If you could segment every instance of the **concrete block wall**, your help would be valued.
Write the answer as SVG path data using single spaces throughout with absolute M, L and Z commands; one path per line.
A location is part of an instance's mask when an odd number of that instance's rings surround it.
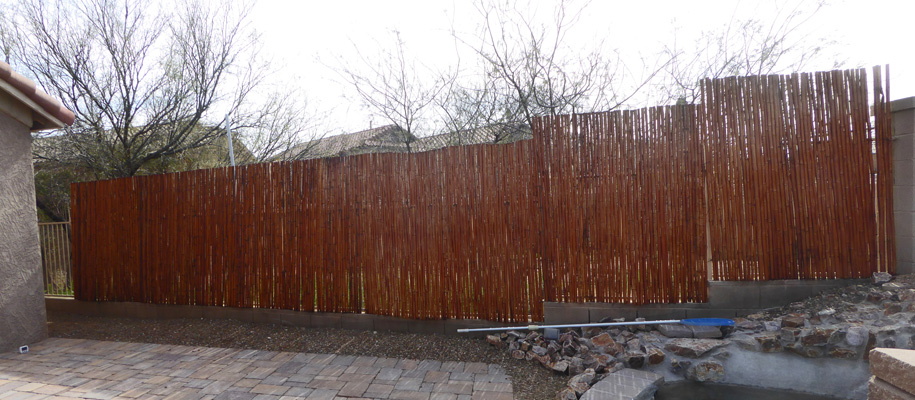
M 893 155 L 894 191 L 894 210 L 897 256 L 897 273 L 904 274 L 915 272 L 915 229 L 915 96 L 890 102 L 893 120 Z
M 616 318 L 656 320 L 698 318 L 728 318 L 752 313 L 764 309 L 781 306 L 810 297 L 826 290 L 867 282 L 868 280 L 789 280 L 758 282 L 737 282 L 717 281 L 709 282 L 709 303 L 703 303 L 630 305 L 626 304 L 596 303 L 566 303 L 544 302 L 544 324 L 596 323 L 607 317 Z

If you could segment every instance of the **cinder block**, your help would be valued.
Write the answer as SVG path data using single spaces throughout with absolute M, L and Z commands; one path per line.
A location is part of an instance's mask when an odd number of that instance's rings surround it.
M 48 312 L 69 312 L 70 304 L 76 302 L 76 300 L 69 298 L 65 298 L 45 297 L 45 307 Z
M 754 308 L 760 307 L 760 292 L 765 289 L 760 282 L 739 282 L 718 281 L 714 282 L 710 282 L 708 287 L 709 299 L 708 303 L 710 308 Z
M 732 318 L 738 316 L 739 309 L 727 308 L 718 308 L 714 309 L 686 309 L 686 318 Z
M 637 312 L 637 317 L 644 318 L 649 321 L 654 320 L 683 319 L 685 319 L 687 314 L 686 309 L 680 308 L 672 308 L 639 308 Z
M 311 312 L 306 312 L 290 310 L 269 310 L 270 323 L 292 326 L 311 326 Z
M 343 329 L 364 330 L 374 330 L 374 320 L 375 316 L 371 314 L 358 314 L 350 313 L 341 315 L 341 326 Z
M 900 155 L 900 158 L 893 158 L 893 181 L 894 186 L 911 186 L 915 183 L 915 179 L 913 179 L 913 172 L 915 172 L 915 160 L 909 158 L 907 159 Z
M 915 109 L 915 97 L 908 97 L 904 98 L 891 101 L 889 105 L 891 112 L 896 113 L 903 112 L 909 110 Z
M 814 292 L 814 288 L 808 283 L 810 281 L 793 281 L 797 284 L 786 285 L 786 304 L 792 302 L 803 300 L 813 296 Z
M 907 211 L 896 211 L 894 214 L 894 220 L 895 234 L 897 238 L 897 247 L 900 242 L 899 237 L 903 236 L 912 238 L 913 234 L 913 212 Z
M 894 212 L 903 211 L 915 211 L 915 197 L 912 196 L 915 194 L 915 187 L 911 186 L 898 186 L 894 188 L 893 194 L 894 208 Z
M 341 328 L 341 314 L 329 313 L 313 313 L 311 316 L 311 326 L 317 328 Z
M 885 348 L 877 348 L 870 352 L 869 358 L 871 373 L 881 380 L 910 394 L 915 393 L 915 350 L 909 350 Z
M 892 119 L 893 136 L 898 137 L 908 134 L 915 133 L 915 109 L 909 109 L 899 112 L 893 112 Z
M 580 303 L 564 303 L 544 302 L 544 322 L 551 325 L 556 324 L 586 323 L 589 319 L 589 309 L 587 305 Z
M 119 302 L 99 302 L 94 305 L 96 306 L 91 308 L 94 315 L 112 315 L 121 318 L 131 318 L 134 314 L 131 306 L 129 303 Z
M 782 285 L 770 285 L 760 289 L 759 296 L 759 308 L 764 308 L 779 307 L 791 302 L 788 298 L 788 290 L 786 286 Z
M 915 140 L 915 136 L 911 132 L 893 137 L 892 152 L 892 159 L 894 163 L 898 160 L 910 160 L 915 158 Z
M 209 319 L 222 320 L 232 319 L 241 320 L 238 318 L 234 318 L 238 315 L 234 308 L 228 307 L 213 306 L 207 308 L 204 314 L 203 318 Z
M 624 318 L 627 320 L 634 320 L 637 316 L 637 306 L 618 304 L 602 304 L 589 307 L 589 315 L 588 319 L 590 323 L 597 323 L 606 318 Z
M 409 327 L 404 323 L 404 319 L 394 317 L 377 315 L 373 320 L 374 330 L 381 331 L 406 332 L 409 332 Z
M 910 263 L 915 262 L 915 239 L 911 236 L 896 236 L 897 263 Z
M 897 271 L 895 271 L 899 274 L 908 274 L 915 273 L 915 262 L 898 262 L 897 265 Z
M 405 321 L 405 324 L 408 326 L 409 332 L 427 334 L 445 334 L 445 324 L 443 320 L 424 320 L 418 321 L 412 320 L 414 321 Z
M 255 323 L 271 323 L 273 322 L 269 313 L 267 310 L 251 308 L 235 308 L 237 315 L 241 318 L 240 320 L 244 322 Z
M 865 284 L 869 282 L 869 279 L 830 279 L 826 280 L 804 280 L 792 281 L 796 284 L 805 284 L 809 286 L 810 290 L 809 296 L 813 296 L 828 290 L 855 285 Z
M 189 305 L 191 306 L 183 306 L 187 307 L 186 314 L 189 316 L 186 318 L 191 318 L 198 319 L 202 318 L 206 313 L 207 306 Z

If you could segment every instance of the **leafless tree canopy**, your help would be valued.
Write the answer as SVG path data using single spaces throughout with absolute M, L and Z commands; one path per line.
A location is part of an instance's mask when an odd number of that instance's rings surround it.
M 24 24 L 18 34 L 16 61 L 35 77 L 42 86 L 77 114 L 76 122 L 67 130 L 69 143 L 81 165 L 103 177 L 133 176 L 147 162 L 204 145 L 220 134 L 210 112 L 217 103 L 224 102 L 230 110 L 243 101 L 256 81 L 244 73 L 239 57 L 244 49 L 252 45 L 255 38 L 244 36 L 244 25 L 236 23 L 235 12 L 227 7 L 210 9 L 192 1 L 173 14 L 153 14 L 143 3 L 134 1 L 87 0 L 71 3 L 25 2 L 20 14 Z M 237 78 L 234 92 L 226 90 L 231 75 Z
M 411 152 L 411 144 L 417 140 L 417 134 L 424 131 L 429 123 L 429 114 L 434 102 L 455 79 L 451 72 L 434 73 L 426 67 L 407 57 L 405 53 L 405 45 L 398 32 L 394 31 L 394 45 L 392 49 L 383 48 L 379 54 L 364 54 L 357 49 L 360 62 L 352 63 L 339 58 L 339 72 L 343 79 L 351 85 L 364 105 L 388 122 L 400 126 L 403 130 L 402 141 L 406 146 L 407 150 Z
M 197 1 L 181 2 L 179 7 L 156 11 L 149 5 L 139 0 L 78 0 L 53 2 L 30 0 L 22 3 L 17 11 L 20 27 L 15 33 L 14 63 L 33 77 L 42 87 L 76 113 L 76 123 L 65 130 L 65 151 L 40 153 L 42 157 L 54 156 L 53 161 L 74 163 L 97 178 L 135 176 L 152 163 L 181 156 L 190 150 L 206 146 L 224 134 L 225 115 L 231 112 L 238 127 L 243 142 L 254 144 L 251 161 L 265 161 L 304 133 L 306 127 L 299 117 L 305 115 L 291 95 L 276 93 L 266 96 L 260 95 L 268 65 L 259 54 L 259 37 L 247 25 L 249 6 L 227 1 L 220 3 Z
M 464 60 L 452 70 L 435 75 L 435 79 L 419 80 L 424 74 L 417 73 L 415 62 L 405 59 L 403 42 L 398 39 L 394 51 L 386 51 L 374 58 L 362 55 L 362 61 L 369 69 L 352 68 L 342 59 L 338 68 L 370 109 L 414 135 L 423 135 L 443 132 L 455 136 L 450 142 L 463 143 L 465 134 L 478 135 L 481 128 L 496 126 L 509 127 L 529 126 L 534 116 L 613 109 L 624 103 L 642 87 L 624 89 L 619 83 L 625 67 L 615 51 L 609 50 L 603 42 L 595 43 L 585 51 L 571 47 L 566 39 L 569 30 L 576 25 L 584 8 L 571 7 L 562 1 L 553 9 L 549 24 L 537 24 L 524 12 L 532 7 L 519 1 L 501 2 L 480 0 L 475 4 L 480 23 L 474 34 L 454 33 L 455 42 L 467 49 L 475 56 L 473 60 Z M 507 129 L 487 129 L 488 142 L 499 143 L 517 133 Z M 660 71 L 662 67 L 651 67 L 645 82 Z M 415 122 L 422 119 L 434 122 L 420 125 Z
M 304 94 L 284 91 L 275 91 L 268 94 L 265 100 L 257 103 L 250 107 L 244 107 L 239 111 L 238 124 L 233 124 L 233 128 L 252 155 L 251 162 L 257 163 L 308 158 L 319 139 L 323 138 L 329 130 L 327 118 L 308 106 L 308 101 Z
M 759 19 L 733 20 L 721 29 L 706 32 L 692 49 L 669 44 L 658 54 L 643 54 L 640 65 L 627 64 L 609 44 L 599 39 L 585 43 L 576 43 L 568 38 L 588 8 L 588 4 L 574 4 L 570 1 L 558 1 L 546 21 L 529 14 L 530 10 L 544 11 L 544 4 L 519 0 L 475 0 L 479 28 L 470 33 L 454 31 L 455 42 L 473 54 L 473 59 L 462 59 L 456 69 L 437 76 L 437 81 L 422 78 L 414 66 L 417 62 L 405 58 L 404 43 L 398 39 L 392 51 L 385 50 L 376 57 L 363 54 L 361 61 L 368 69 L 351 66 L 341 59 L 338 67 L 364 103 L 375 113 L 417 135 L 444 133 L 454 136 L 449 142 L 462 144 L 469 140 L 461 135 L 476 134 L 484 127 L 530 125 L 534 116 L 610 110 L 631 105 L 637 96 L 663 102 L 696 101 L 696 87 L 700 79 L 737 75 L 763 74 L 799 70 L 823 51 L 823 41 L 809 42 L 798 33 L 824 4 L 809 6 L 802 2 L 779 12 L 771 22 Z M 490 129 L 489 143 L 501 143 L 505 138 L 506 130 Z M 420 119 L 434 123 L 416 124 Z
M 446 127 L 457 133 L 493 125 L 516 126 L 530 125 L 534 116 L 616 109 L 640 89 L 625 89 L 620 83 L 625 66 L 616 53 L 603 42 L 590 43 L 586 49 L 576 49 L 567 39 L 568 33 L 577 23 L 585 7 L 573 7 L 564 2 L 558 3 L 552 11 L 549 23 L 537 25 L 525 11 L 535 7 L 519 1 L 504 2 L 491 2 L 480 0 L 474 4 L 481 22 L 475 35 L 454 34 L 458 42 L 470 48 L 479 59 L 469 64 L 481 66 L 482 71 L 469 74 L 474 78 L 458 81 L 439 104 Z M 514 133 L 509 130 L 492 128 L 492 143 L 498 143 Z M 653 76 L 659 70 L 655 68 L 648 75 Z
M 812 38 L 800 35 L 802 28 L 826 5 L 824 1 L 814 2 L 802 2 L 778 8 L 775 18 L 770 21 L 755 19 L 733 19 L 717 30 L 707 31 L 689 47 L 674 43 L 665 47 L 665 54 L 671 61 L 666 69 L 668 79 L 663 85 L 659 85 L 661 97 L 668 101 L 698 102 L 698 85 L 699 81 L 706 78 L 714 79 L 729 76 L 762 75 L 777 73 L 796 72 L 806 68 L 811 61 L 822 55 L 825 49 L 836 43 L 828 38 Z M 834 60 L 833 68 L 839 68 L 843 62 Z

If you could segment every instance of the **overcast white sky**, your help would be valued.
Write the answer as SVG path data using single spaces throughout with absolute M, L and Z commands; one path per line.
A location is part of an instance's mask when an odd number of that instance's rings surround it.
M 316 1 L 261 0 L 254 8 L 251 18 L 254 28 L 262 34 L 266 54 L 272 57 L 277 74 L 274 79 L 284 85 L 293 85 L 305 93 L 312 105 L 324 109 L 332 109 L 331 119 L 343 132 L 367 128 L 370 111 L 360 106 L 351 89 L 343 83 L 333 69 L 340 57 L 351 59 L 356 46 L 361 52 L 372 54 L 377 48 L 392 43 L 391 29 L 398 30 L 409 51 L 434 67 L 451 63 L 455 58 L 455 43 L 450 33 L 451 29 L 472 33 L 478 27 L 478 17 L 471 1 L 449 0 L 382 1 L 352 0 Z M 691 43 L 702 31 L 718 28 L 732 19 L 752 17 L 769 18 L 774 13 L 771 1 L 593 1 L 571 33 L 571 39 L 585 43 L 603 38 L 610 46 L 619 49 L 630 68 L 636 69 L 641 65 L 640 57 L 652 58 L 676 37 L 680 43 Z M 839 42 L 834 51 L 850 67 L 891 64 L 891 95 L 893 99 L 915 96 L 915 32 L 912 22 L 915 12 L 915 0 L 834 0 L 806 25 L 805 38 L 829 37 Z M 550 13 L 555 1 L 534 1 L 533 8 L 543 16 Z M 830 69 L 832 59 L 818 65 L 810 65 L 811 70 Z M 375 125 L 383 123 L 376 118 Z

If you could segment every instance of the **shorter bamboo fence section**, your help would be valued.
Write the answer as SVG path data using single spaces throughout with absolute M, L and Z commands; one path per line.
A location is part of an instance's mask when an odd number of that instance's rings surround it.
M 71 265 L 70 222 L 55 222 L 53 223 L 38 223 L 39 231 L 39 239 L 42 261 L 42 267 L 45 295 L 64 296 L 73 296 Z
M 307 311 L 368 313 L 418 319 L 475 318 L 507 322 L 543 320 L 543 301 L 645 303 L 705 302 L 708 279 L 746 280 L 856 278 L 894 269 L 889 114 L 879 75 L 874 86 L 876 116 L 869 115 L 867 79 L 863 70 L 704 81 L 702 104 L 536 118 L 533 125 L 534 139 L 510 144 L 454 147 L 417 154 L 391 153 L 244 166 L 73 184 L 72 191 L 75 297 L 81 300 L 276 308 Z

